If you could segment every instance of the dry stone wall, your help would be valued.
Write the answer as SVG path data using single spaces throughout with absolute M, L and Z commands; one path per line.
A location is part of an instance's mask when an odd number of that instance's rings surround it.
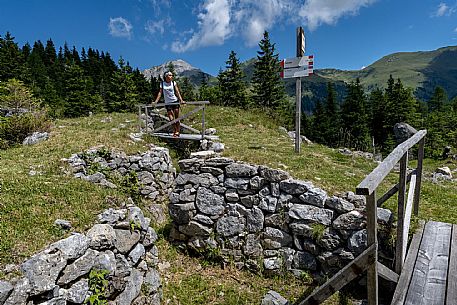
M 145 304 L 160 305 L 162 293 L 161 282 L 158 272 L 155 267 L 158 263 L 157 234 L 150 226 L 150 219 L 146 218 L 138 207 L 132 205 L 119 210 L 109 209 L 98 215 L 99 222 L 85 234 L 75 233 L 69 237 L 54 243 L 43 251 L 33 256 L 21 265 L 24 276 L 10 282 L 0 280 L 0 305 L 29 305 L 36 304 L 49 305 L 72 304 L 82 304 L 95 292 L 90 289 L 90 270 L 106 271 L 108 283 L 105 294 L 98 299 L 107 300 L 110 305 L 141 305 Z
M 323 190 L 315 186 L 311 182 L 294 179 L 285 171 L 235 161 L 228 158 L 218 157 L 209 159 L 186 159 L 179 162 L 181 170 L 175 181 L 175 187 L 170 196 L 169 211 L 173 221 L 171 236 L 174 241 L 200 251 L 210 251 L 234 262 L 237 266 L 251 268 L 274 274 L 289 270 L 298 275 L 305 271 L 315 274 L 323 274 L 334 273 L 363 251 L 366 247 L 366 237 L 365 198 L 349 192 L 340 197 L 330 196 Z M 378 208 L 378 222 L 385 227 L 391 226 L 392 213 L 388 210 Z

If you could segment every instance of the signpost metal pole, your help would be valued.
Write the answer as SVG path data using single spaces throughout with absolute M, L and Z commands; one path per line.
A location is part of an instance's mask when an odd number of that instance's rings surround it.
M 301 122 L 301 76 L 296 79 L 296 115 L 295 122 L 296 120 L 295 127 L 295 152 L 300 154 L 301 134 L 300 136 Z M 304 32 L 302 27 L 297 27 L 297 52 L 296 57 L 303 57 L 305 49 Z

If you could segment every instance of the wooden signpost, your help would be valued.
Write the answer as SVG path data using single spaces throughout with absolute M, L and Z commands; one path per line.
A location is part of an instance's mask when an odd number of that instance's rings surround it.
M 296 113 L 295 136 L 295 152 L 298 153 L 300 152 L 300 143 L 301 137 L 300 133 L 301 125 L 301 77 L 305 77 L 313 74 L 314 55 L 304 56 L 305 50 L 305 40 L 304 31 L 302 27 L 297 27 L 297 48 L 296 57 L 292 58 L 284 59 L 281 63 L 283 70 L 281 73 L 281 78 L 296 78 Z

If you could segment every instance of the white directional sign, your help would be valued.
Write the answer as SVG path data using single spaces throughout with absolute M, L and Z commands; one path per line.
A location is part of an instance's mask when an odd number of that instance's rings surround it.
M 285 69 L 285 70 L 281 72 L 281 77 L 284 78 L 290 78 L 305 77 L 310 75 L 313 74 L 313 70 L 312 68 L 310 69 L 307 67 L 295 67 L 297 68 L 293 68 Z
M 303 66 L 307 66 L 311 63 L 312 65 L 314 61 L 314 56 L 312 55 L 307 55 L 309 56 L 297 57 L 284 59 L 281 63 L 281 66 L 285 69 L 299 67 Z

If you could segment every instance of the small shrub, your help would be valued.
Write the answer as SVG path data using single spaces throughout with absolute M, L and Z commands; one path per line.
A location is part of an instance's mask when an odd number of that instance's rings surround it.
M 108 279 L 107 279 L 109 272 L 108 270 L 104 270 L 92 269 L 89 275 L 89 289 L 93 294 L 85 300 L 84 304 L 97 305 L 103 305 L 107 304 L 106 295 L 109 283 Z
M 316 240 L 321 240 L 325 232 L 326 226 L 322 224 L 316 223 L 311 225 L 312 233 L 313 238 Z

